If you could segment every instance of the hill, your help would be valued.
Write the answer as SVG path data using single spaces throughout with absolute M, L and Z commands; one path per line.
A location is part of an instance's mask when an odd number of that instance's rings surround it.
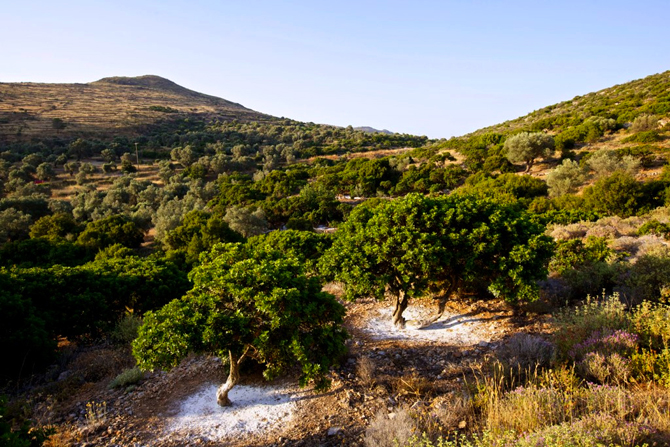
M 255 121 L 266 120 L 272 117 L 254 111 L 234 102 L 190 90 L 159 76 L 148 75 L 136 77 L 111 77 L 84 84 L 12 83 L 0 83 L 0 140 L 13 141 L 35 137 L 104 137 L 122 135 L 138 135 L 150 131 L 152 127 L 190 119 Z
M 394 133 L 386 129 L 379 130 L 368 126 L 361 126 L 359 127 L 354 127 L 354 130 L 356 130 L 371 133 L 381 133 L 390 135 Z
M 554 137 L 557 152 L 534 166 L 530 174 L 541 177 L 545 175 L 566 157 L 581 160 L 589 154 L 601 149 L 615 152 L 620 158 L 627 154 L 640 158 L 644 169 L 640 174 L 640 179 L 658 174 L 659 168 L 667 162 L 667 153 L 670 147 L 670 70 L 662 73 L 576 97 L 571 100 L 548 106 L 513 120 L 480 129 L 470 134 L 441 141 L 436 147 L 456 150 L 466 157 L 465 164 L 472 171 L 483 170 L 487 172 L 509 172 L 515 170 L 506 159 L 505 141 L 509 136 L 521 132 L 544 132 Z
M 614 86 L 573 98 L 573 99 L 539 109 L 519 118 L 477 130 L 470 135 L 494 132 L 505 133 L 522 130 L 535 131 L 549 130 L 556 133 L 566 129 L 580 124 L 591 116 L 597 116 L 616 119 L 622 125 L 642 114 L 652 114 L 661 116 L 670 114 L 670 71 L 652 75 L 645 78 Z

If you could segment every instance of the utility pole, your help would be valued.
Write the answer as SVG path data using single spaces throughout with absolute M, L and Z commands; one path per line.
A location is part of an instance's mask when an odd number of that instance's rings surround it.
M 135 142 L 136 154 L 136 162 L 139 170 L 139 161 L 138 148 L 138 144 L 139 143 Z

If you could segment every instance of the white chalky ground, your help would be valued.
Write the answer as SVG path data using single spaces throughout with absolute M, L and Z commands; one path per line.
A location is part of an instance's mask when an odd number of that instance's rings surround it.
M 248 434 L 270 431 L 271 429 L 283 427 L 290 422 L 297 406 L 296 401 L 298 397 L 295 389 L 270 386 L 256 386 L 236 385 L 228 395 L 233 404 L 229 407 L 220 407 L 216 401 L 217 384 L 208 384 L 186 399 L 181 405 L 178 413 L 167 427 L 168 432 L 178 432 L 184 434 L 191 434 L 215 440 L 233 436 L 242 436 Z
M 455 345 L 473 345 L 483 341 L 489 341 L 491 335 L 485 325 L 476 315 L 472 316 L 452 314 L 445 312 L 440 319 L 428 326 L 421 327 L 421 322 L 426 320 L 436 313 L 436 308 L 430 308 L 419 306 L 410 306 L 402 313 L 407 322 L 404 330 L 397 329 L 391 322 L 392 308 L 388 307 L 376 311 L 378 315 L 371 317 L 364 329 L 364 331 L 371 335 L 374 339 L 381 340 L 385 339 L 402 340 L 432 341 Z

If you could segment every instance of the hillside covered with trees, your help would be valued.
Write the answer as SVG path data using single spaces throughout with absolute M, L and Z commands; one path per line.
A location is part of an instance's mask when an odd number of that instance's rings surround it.
M 348 392 L 346 408 L 365 404 L 368 394 L 381 398 L 380 412 L 338 434 L 325 436 L 332 442 L 362 438 L 367 446 L 497 445 L 497 438 L 514 445 L 572 445 L 576 435 L 617 445 L 670 442 L 669 352 L 670 222 L 670 71 L 551 106 L 518 119 L 449 140 L 315 124 L 261 115 L 232 102 L 196 93 L 158 77 L 110 78 L 84 85 L 0 84 L 0 344 L 6 349 L 0 379 L 14 401 L 48 395 L 53 412 L 67 422 L 71 395 L 103 384 L 120 395 L 165 377 L 149 371 L 184 367 L 194 353 L 216 357 L 227 376 L 214 399 L 229 406 L 229 393 L 247 377 L 285 377 L 322 391 L 335 381 Z M 408 329 L 407 309 L 416 302 L 428 302 L 436 311 L 429 320 L 410 323 L 423 329 L 443 318 L 449 306 L 500 306 L 515 316 L 515 332 L 454 356 L 455 371 L 438 375 L 427 365 L 402 369 L 403 347 L 395 344 L 397 368 L 375 375 L 359 336 L 361 320 L 347 320 L 347 311 L 368 298 L 390 301 L 389 319 L 400 332 Z M 75 365 L 93 351 L 116 359 L 108 369 Z M 74 428 L 72 420 L 55 427 L 63 437 L 97 436 L 95 430 Z M 436 414 L 439 398 L 459 403 Z M 15 429 L 0 427 L 0 436 L 21 436 Z M 386 404 L 394 406 L 392 423 Z

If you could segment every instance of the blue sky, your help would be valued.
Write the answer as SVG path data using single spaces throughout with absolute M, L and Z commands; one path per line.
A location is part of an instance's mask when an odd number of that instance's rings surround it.
M 520 116 L 536 109 L 583 94 L 670 69 L 670 2 L 664 1 L 395 1 L 142 1 L 39 1 L 5 2 L 0 11 L 0 82 L 89 82 L 107 76 L 157 74 L 186 87 L 234 101 L 261 112 L 300 120 L 339 125 L 364 125 L 433 137 L 451 137 Z

